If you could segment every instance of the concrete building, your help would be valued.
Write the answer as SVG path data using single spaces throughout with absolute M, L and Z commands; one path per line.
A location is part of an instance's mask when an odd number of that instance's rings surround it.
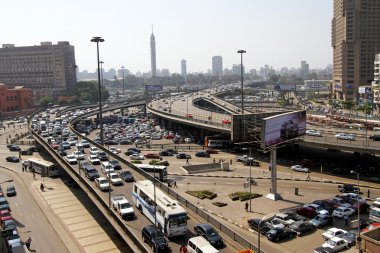
M 302 90 L 321 91 L 328 91 L 330 88 L 330 80 L 304 80 L 304 85 L 302 86 L 301 87 Z
M 182 76 L 186 76 L 187 72 L 186 65 L 186 61 L 187 60 L 183 59 L 181 61 L 181 74 Z
M 356 0 L 334 0 L 334 7 L 332 23 L 333 70 L 333 93 L 338 100 L 357 100 L 358 96 L 358 86 L 370 85 L 373 79 L 374 59 L 376 52 L 380 47 L 380 31 L 379 27 L 380 21 L 380 1 Z
M 77 80 L 76 75 L 76 68 L 74 46 L 70 45 L 69 42 L 62 41 L 54 45 L 50 42 L 41 42 L 40 45 L 34 46 L 15 47 L 15 44 L 3 44 L 0 50 L 0 82 L 5 83 L 9 86 L 23 86 L 27 88 L 31 88 L 33 91 L 38 90 L 45 90 L 47 94 L 53 95 L 69 89 L 75 85 Z
M 376 53 L 374 64 L 374 79 L 372 83 L 373 101 L 373 103 L 378 113 L 380 109 L 380 68 L 380 53 L 378 53 L 377 55 Z
M 0 111 L 3 118 L 13 117 L 23 115 L 30 114 L 33 110 L 33 93 L 31 89 L 22 87 L 23 86 L 17 86 L 13 88 L 9 89 L 5 84 L 0 83 Z
M 223 60 L 221 56 L 213 56 L 212 59 L 212 76 L 218 76 L 220 79 L 223 74 Z
M 156 50 L 155 41 L 155 37 L 152 30 L 152 33 L 150 39 L 151 58 L 151 71 L 152 77 L 156 77 L 157 74 L 156 69 Z
M 300 76 L 303 80 L 304 79 L 308 78 L 309 74 L 309 64 L 305 62 L 307 61 L 301 61 Z

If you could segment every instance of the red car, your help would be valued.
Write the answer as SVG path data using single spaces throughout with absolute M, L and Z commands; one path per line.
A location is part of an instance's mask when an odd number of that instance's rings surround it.
M 168 134 L 163 137 L 166 139 L 171 139 L 175 138 L 175 135 L 171 134 Z
M 191 114 L 186 114 L 186 118 L 187 117 L 193 118 L 193 115 Z
M 224 124 L 231 124 L 231 121 L 227 119 L 223 119 L 222 122 Z
M 311 219 L 315 217 L 317 214 L 315 210 L 309 207 L 303 207 L 301 208 L 296 211 L 297 213 L 298 214 L 306 217 Z
M 56 142 L 52 142 L 54 143 L 51 143 L 51 147 L 54 149 L 58 149 L 60 146 L 60 144 Z
M 146 157 L 144 158 L 155 159 L 159 159 L 160 157 L 160 155 L 156 153 L 150 153 L 143 155 Z
M 2 222 L 6 220 L 12 220 L 12 217 L 9 211 L 10 210 L 1 210 L 0 213 L 0 218 Z

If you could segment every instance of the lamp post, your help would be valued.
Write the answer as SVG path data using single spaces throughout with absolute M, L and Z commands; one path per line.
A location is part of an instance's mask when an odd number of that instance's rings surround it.
M 101 83 L 101 88 L 103 89 L 104 88 L 104 84 L 103 71 L 103 67 L 102 67 L 104 63 L 103 61 L 100 61 L 100 69 Z
M 261 228 L 261 224 L 262 222 L 267 220 L 274 216 L 276 214 L 274 213 L 270 213 L 266 215 L 259 221 L 258 228 L 258 253 L 261 253 L 260 246 L 261 246 L 260 243 L 260 238 Z
M 125 92 L 124 79 L 124 68 L 126 67 L 122 66 L 121 66 L 123 78 L 123 84 L 122 82 L 123 86 L 123 99 L 125 96 Z
M 250 174 L 249 179 L 250 177 L 249 183 L 249 187 L 250 191 L 249 200 L 250 204 L 249 202 L 250 213 L 252 210 L 251 211 L 252 204 L 252 197 L 251 199 L 252 191 L 252 181 L 251 183 L 252 177 L 252 173 L 251 175 L 252 169 L 252 163 L 253 161 L 251 160 L 252 156 L 252 152 L 251 154 L 252 149 L 250 146 L 250 158 L 249 156 L 248 160 L 250 164 L 250 169 L 249 176 Z
M 361 245 L 360 228 L 360 208 L 359 197 L 357 200 L 357 212 L 358 228 L 357 243 L 358 241 L 358 252 L 361 253 Z M 360 178 L 359 172 L 351 171 L 349 172 L 352 174 L 356 174 L 357 180 L 358 195 L 360 195 L 359 180 L 359 176 Z
M 99 115 L 100 133 L 100 143 L 103 147 L 104 144 L 103 137 L 103 127 L 102 108 L 102 98 L 101 85 L 100 74 L 100 70 L 99 51 L 99 42 L 105 42 L 103 41 L 105 40 L 100 37 L 93 37 L 91 40 L 91 42 L 95 42 L 97 45 L 97 57 L 98 75 L 98 80 L 99 98 Z
M 240 50 L 236 52 L 241 54 L 241 111 L 243 115 L 244 113 L 244 99 L 243 82 L 243 54 L 247 52 L 244 50 Z

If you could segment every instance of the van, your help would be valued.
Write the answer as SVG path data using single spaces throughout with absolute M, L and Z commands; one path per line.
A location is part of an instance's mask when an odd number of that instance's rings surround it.
M 193 253 L 219 253 L 219 251 L 212 246 L 205 238 L 201 236 L 197 236 L 197 237 L 190 238 L 188 242 L 187 247 L 188 252 Z

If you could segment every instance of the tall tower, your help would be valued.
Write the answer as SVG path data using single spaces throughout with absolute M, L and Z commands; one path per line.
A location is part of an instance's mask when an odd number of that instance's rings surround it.
M 221 56 L 213 56 L 212 59 L 212 76 L 218 76 L 219 80 L 223 74 L 223 61 Z
M 155 37 L 153 33 L 153 25 L 152 28 L 152 33 L 150 39 L 151 55 L 151 69 L 152 77 L 155 77 L 156 75 L 156 54 L 155 41 Z
M 334 0 L 332 27 L 333 67 L 333 92 L 337 99 L 342 100 L 355 100 L 358 96 L 358 86 L 370 85 L 374 77 L 374 65 L 376 50 L 380 49 L 380 29 L 377 27 L 380 22 L 380 1 L 354 0 Z
M 186 71 L 187 73 L 186 66 L 186 61 L 187 60 L 183 59 L 181 61 L 181 74 L 182 76 L 186 76 Z

